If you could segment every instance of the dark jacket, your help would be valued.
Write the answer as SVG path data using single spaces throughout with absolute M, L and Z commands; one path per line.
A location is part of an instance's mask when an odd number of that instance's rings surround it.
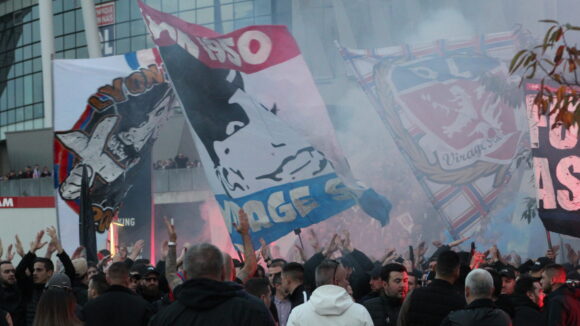
M 516 295 L 512 297 L 512 302 L 514 310 L 514 315 L 512 319 L 513 323 L 513 326 L 543 326 L 544 324 L 539 306 L 536 304 L 525 295 Z
M 352 288 L 354 301 L 359 301 L 363 297 L 370 292 L 370 287 L 369 283 L 370 277 L 367 272 L 371 271 L 374 267 L 373 262 L 362 252 L 356 249 L 352 250 L 354 251 L 344 254 L 342 260 L 343 264 L 352 268 L 352 272 L 349 278 L 349 282 Z M 316 288 L 315 283 L 315 271 L 317 266 L 326 259 L 322 253 L 317 253 L 304 263 L 304 285 L 308 293 L 311 293 Z
M 358 250 L 354 249 L 353 251 L 343 256 L 342 261 L 345 266 L 352 267 L 352 272 L 349 278 L 349 282 L 353 291 L 353 299 L 358 302 L 363 297 L 368 294 L 371 290 L 369 282 L 370 278 L 369 272 L 374 268 L 374 264 L 365 254 Z
M 299 285 L 293 292 L 289 294 L 288 298 L 291 303 L 292 309 L 293 309 L 297 306 L 305 302 L 305 296 L 307 300 L 310 296 L 310 293 L 306 290 L 304 285 Z
M 362 304 L 367 301 L 375 298 L 379 297 L 380 293 L 379 291 L 372 291 L 374 292 L 370 292 L 359 300 L 358 303 L 361 304 Z
M 23 301 L 22 301 L 24 312 L 25 325 L 29 326 L 33 325 L 37 305 L 44 290 L 44 284 L 34 284 L 32 277 L 26 275 L 26 270 L 28 270 L 32 276 L 34 261 L 37 257 L 34 253 L 28 252 L 22 259 L 16 269 L 16 273 L 17 283 L 23 297 Z M 57 254 L 57 256 L 63 265 L 65 273 L 70 279 L 74 279 L 75 275 L 75 269 L 67 253 L 63 251 L 61 254 Z
M 73 292 L 76 299 L 77 304 L 81 306 L 84 306 L 88 300 L 88 286 L 77 279 L 73 283 Z
M 509 315 L 504 311 L 496 307 L 491 299 L 479 299 L 474 301 L 464 309 L 451 312 L 442 322 L 440 326 L 511 326 L 511 321 Z
M 190 326 L 201 325 L 216 325 L 225 326 L 234 325 L 273 326 L 274 322 L 268 310 L 262 301 L 246 293 L 240 285 L 230 282 L 220 282 L 202 278 L 185 281 L 177 295 L 177 301 L 157 314 L 151 321 L 151 326 L 170 325 Z
M 0 285 L 0 308 L 10 313 L 14 326 L 22 326 L 24 322 L 24 308 L 22 304 L 22 295 L 17 285 L 9 285 Z
M 575 326 L 580 325 L 580 289 L 569 287 L 566 285 L 562 285 L 562 286 L 548 295 L 545 299 L 544 314 L 547 326 Z
M 512 295 L 500 294 L 498 298 L 494 303 L 497 308 L 501 309 L 507 313 L 510 317 L 511 318 L 513 318 L 515 314 L 513 301 L 514 299 L 514 295 Z
M 405 326 L 409 325 L 416 326 L 439 326 L 441 322 L 451 311 L 463 309 L 466 304 L 464 297 L 455 291 L 452 284 L 446 281 L 439 279 L 434 279 L 427 287 L 419 288 L 412 291 L 407 297 L 400 312 L 399 319 L 401 319 L 401 325 Z
M 371 299 L 363 303 L 364 306 L 368 311 L 372 319 L 375 326 L 393 326 L 397 325 L 398 317 L 402 303 L 402 299 L 389 297 L 382 293 L 381 295 L 373 299 Z
M 6 320 L 8 313 L 7 311 L 0 309 L 0 326 L 8 326 L 8 322 Z
M 147 325 L 152 314 L 151 307 L 149 303 L 129 289 L 125 287 L 117 285 L 113 285 L 104 293 L 95 299 L 87 302 L 82 310 L 82 318 L 86 326 L 142 326 Z

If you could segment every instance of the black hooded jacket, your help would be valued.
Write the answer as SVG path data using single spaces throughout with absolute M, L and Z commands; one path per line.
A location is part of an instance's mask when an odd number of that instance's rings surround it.
M 234 325 L 273 326 L 274 322 L 269 311 L 262 301 L 246 293 L 240 285 L 230 282 L 221 282 L 202 278 L 185 281 L 177 295 L 177 300 L 165 309 L 158 313 L 151 321 L 150 326 L 173 325 L 193 326 L 202 325 L 218 325 L 223 326 Z
M 147 324 L 152 313 L 152 309 L 149 303 L 129 289 L 123 286 L 113 285 L 101 295 L 95 299 L 88 301 L 83 308 L 81 319 L 85 321 L 85 326 L 143 326 Z
M 509 315 L 504 311 L 496 307 L 493 303 L 491 299 L 478 299 L 469 304 L 465 309 L 453 311 L 442 321 L 441 326 L 512 326 Z
M 0 309 L 7 311 L 11 315 L 13 322 L 15 326 L 19 326 L 23 325 L 24 309 L 22 305 L 22 295 L 20 291 L 16 285 L 12 285 L 2 284 L 0 287 Z
M 544 299 L 545 305 L 543 310 L 547 326 L 575 326 L 580 325 L 580 289 L 567 286 L 568 285 L 563 285 L 551 293 Z
M 386 296 L 383 291 L 378 297 L 369 300 L 363 303 L 364 306 L 368 311 L 372 319 L 375 326 L 392 326 L 397 325 L 398 316 L 400 311 L 403 300 L 399 298 L 395 298 Z
M 536 304 L 526 296 L 522 295 L 516 295 L 512 297 L 512 302 L 514 309 L 514 314 L 512 319 L 513 323 L 513 326 L 543 326 L 544 324 L 539 306 Z

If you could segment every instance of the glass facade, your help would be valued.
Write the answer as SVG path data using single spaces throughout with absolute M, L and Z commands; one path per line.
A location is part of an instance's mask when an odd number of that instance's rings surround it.
M 23 1 L 31 3 L 23 9 L 21 0 L 9 0 L 1 4 L 0 15 L 3 10 L 9 11 L 0 17 L 0 140 L 5 140 L 5 132 L 44 128 L 44 121 L 40 35 L 38 8 L 34 1 Z M 291 0 L 146 0 L 145 3 L 159 10 L 173 14 L 189 22 L 200 24 L 222 33 L 227 33 L 239 28 L 256 24 L 290 24 Z M 62 59 L 87 58 L 88 54 L 81 8 L 79 0 L 53 0 L 55 48 L 55 58 Z M 120 54 L 152 47 L 153 44 L 148 36 L 136 1 L 130 0 L 107 1 L 95 0 L 96 5 L 115 2 L 115 22 L 105 46 L 112 50 L 110 54 Z M 16 9 L 18 2 L 21 9 Z
M 38 7 L 34 6 L 11 13 L 0 17 L 0 140 L 5 139 L 5 132 L 40 128 L 44 127 L 42 80 L 40 52 L 40 33 L 38 15 Z

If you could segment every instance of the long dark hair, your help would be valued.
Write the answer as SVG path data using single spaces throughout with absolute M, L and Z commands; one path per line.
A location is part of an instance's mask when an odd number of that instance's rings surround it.
M 75 297 L 70 289 L 51 287 L 44 292 L 41 297 L 38 304 L 33 326 L 80 326 L 82 323 L 75 314 L 76 304 Z

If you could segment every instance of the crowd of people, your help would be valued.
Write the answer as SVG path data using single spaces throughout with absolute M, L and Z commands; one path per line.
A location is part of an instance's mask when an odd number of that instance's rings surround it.
M 326 246 L 318 246 L 316 235 L 312 235 L 316 253 L 310 257 L 301 256 L 300 261 L 288 261 L 272 255 L 269 246 L 262 239 L 260 249 L 255 251 L 250 237 L 248 216 L 240 209 L 238 224 L 234 225 L 243 242 L 243 253 L 239 252 L 236 259 L 209 243 L 201 243 L 183 247 L 178 256 L 176 230 L 168 218 L 164 218 L 169 240 L 162 244 L 162 258 L 155 264 L 139 256 L 146 242 L 139 240 L 129 249 L 120 247 L 113 257 L 106 249 L 98 252 L 98 261 L 87 261 L 84 247 L 79 247 L 70 257 L 62 247 L 54 227 L 38 232 L 27 253 L 17 235 L 4 256 L 0 241 L 0 325 L 32 326 L 113 325 L 278 325 L 282 326 L 311 325 L 372 325 L 376 326 L 407 325 L 502 325 L 529 326 L 541 325 L 580 326 L 579 250 L 566 245 L 567 263 L 555 264 L 559 249 L 557 245 L 549 249 L 544 257 L 522 261 L 503 257 L 495 246 L 483 252 L 476 251 L 474 243 L 468 253 L 457 248 L 468 239 L 461 239 L 448 244 L 434 243 L 433 254 L 424 241 L 403 256 L 390 248 L 379 260 L 374 261 L 353 246 L 348 233 L 334 235 Z M 22 257 L 16 268 L 12 263 L 15 253 Z M 45 256 L 38 256 L 38 250 L 47 247 Z M 59 262 L 55 265 L 51 259 L 55 251 Z
M 19 179 L 34 179 L 52 176 L 52 172 L 45 165 L 41 170 L 38 164 L 33 166 L 27 166 L 23 169 L 17 171 L 13 170 L 9 171 L 9 173 L 4 176 L 0 175 L 0 181 L 3 181 Z
M 179 169 L 199 167 L 201 166 L 201 162 L 197 159 L 191 160 L 186 156 L 182 153 L 178 153 L 174 158 L 170 158 L 165 160 L 159 160 L 152 165 L 155 170 L 174 169 Z

